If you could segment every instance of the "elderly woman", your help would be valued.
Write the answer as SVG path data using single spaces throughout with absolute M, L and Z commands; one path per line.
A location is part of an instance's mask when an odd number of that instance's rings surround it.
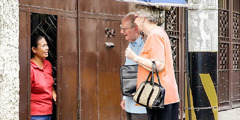
M 139 56 L 138 56 L 129 48 L 126 49 L 125 54 L 126 57 L 139 64 L 138 72 L 137 87 L 139 87 L 142 82 L 145 81 L 148 75 L 152 68 L 152 61 L 155 61 L 162 86 L 166 89 L 165 98 L 164 109 L 147 109 L 148 119 L 151 120 L 178 120 L 179 97 L 178 92 L 174 71 L 170 41 L 165 31 L 159 26 L 157 26 L 159 19 L 160 14 L 158 9 L 153 7 L 143 7 L 137 11 L 135 15 L 135 23 L 141 31 L 142 31 L 147 35 L 147 39 Z M 155 78 L 155 83 L 158 80 Z

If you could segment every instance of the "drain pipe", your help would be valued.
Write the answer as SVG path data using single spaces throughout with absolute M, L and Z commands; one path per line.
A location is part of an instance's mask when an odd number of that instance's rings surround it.
M 188 52 L 189 53 L 188 38 L 188 8 L 186 8 L 185 11 L 185 35 L 186 33 L 185 37 L 186 41 L 185 40 L 186 46 L 186 72 L 187 76 L 186 74 L 186 80 L 185 78 L 187 85 L 187 92 L 186 90 L 187 94 L 187 101 L 188 109 L 187 107 L 189 120 L 192 120 L 191 111 L 190 106 L 191 108 L 190 99 L 190 83 L 189 68 L 190 70 L 189 61 L 189 56 Z M 186 0 L 187 2 L 189 1 L 187 0 Z

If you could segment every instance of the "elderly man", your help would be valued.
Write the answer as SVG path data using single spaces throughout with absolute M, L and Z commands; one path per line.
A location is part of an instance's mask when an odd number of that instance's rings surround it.
M 121 29 L 121 34 L 123 34 L 126 40 L 130 42 L 128 46 L 130 48 L 138 55 L 139 55 L 144 45 L 144 43 L 137 26 L 136 26 L 134 22 L 135 18 L 133 13 L 129 13 L 122 19 L 120 27 Z M 128 120 L 147 120 L 146 107 L 136 106 L 136 104 L 132 99 L 131 97 L 123 96 L 123 98 L 120 105 L 121 105 L 122 109 L 126 111 L 127 119 Z M 129 65 L 138 64 L 127 58 L 126 59 L 125 65 Z

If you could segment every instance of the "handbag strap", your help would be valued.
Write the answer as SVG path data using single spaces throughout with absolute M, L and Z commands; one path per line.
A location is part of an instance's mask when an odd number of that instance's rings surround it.
M 156 68 L 156 64 L 155 61 L 152 61 L 152 71 L 150 71 L 146 80 L 144 81 L 147 82 L 150 77 L 151 74 L 151 80 L 150 81 L 153 86 L 154 84 L 154 73 L 156 73 L 156 74 L 158 81 L 159 85 L 161 86 L 160 78 L 158 74 L 158 72 Z M 155 71 L 156 71 L 157 72 L 155 72 Z
M 158 81 L 159 85 L 161 86 L 160 78 L 158 74 L 158 70 L 157 70 L 155 61 L 152 61 L 153 65 L 152 68 L 154 68 L 156 72 L 155 71 Z
M 150 71 L 146 80 L 145 81 L 146 83 L 149 79 L 151 75 L 151 80 L 150 80 L 151 82 L 153 78 L 154 79 L 152 76 L 154 73 L 153 68 L 152 66 L 152 71 Z M 153 81 L 154 81 L 154 80 L 153 79 Z
M 154 72 L 155 74 L 154 70 L 156 69 L 156 65 L 154 61 L 152 61 L 152 70 L 151 74 L 152 72 L 151 80 L 151 84 L 154 85 Z

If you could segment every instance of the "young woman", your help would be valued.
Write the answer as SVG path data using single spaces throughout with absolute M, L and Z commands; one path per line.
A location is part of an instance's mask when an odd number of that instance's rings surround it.
M 53 104 L 53 100 L 56 101 L 56 93 L 53 87 L 52 67 L 51 63 L 48 60 L 44 59 L 48 57 L 49 48 L 45 38 L 46 37 L 40 36 L 33 36 L 31 39 L 31 51 L 32 49 L 31 56 L 31 106 L 31 120 L 51 120 L 52 108 Z

